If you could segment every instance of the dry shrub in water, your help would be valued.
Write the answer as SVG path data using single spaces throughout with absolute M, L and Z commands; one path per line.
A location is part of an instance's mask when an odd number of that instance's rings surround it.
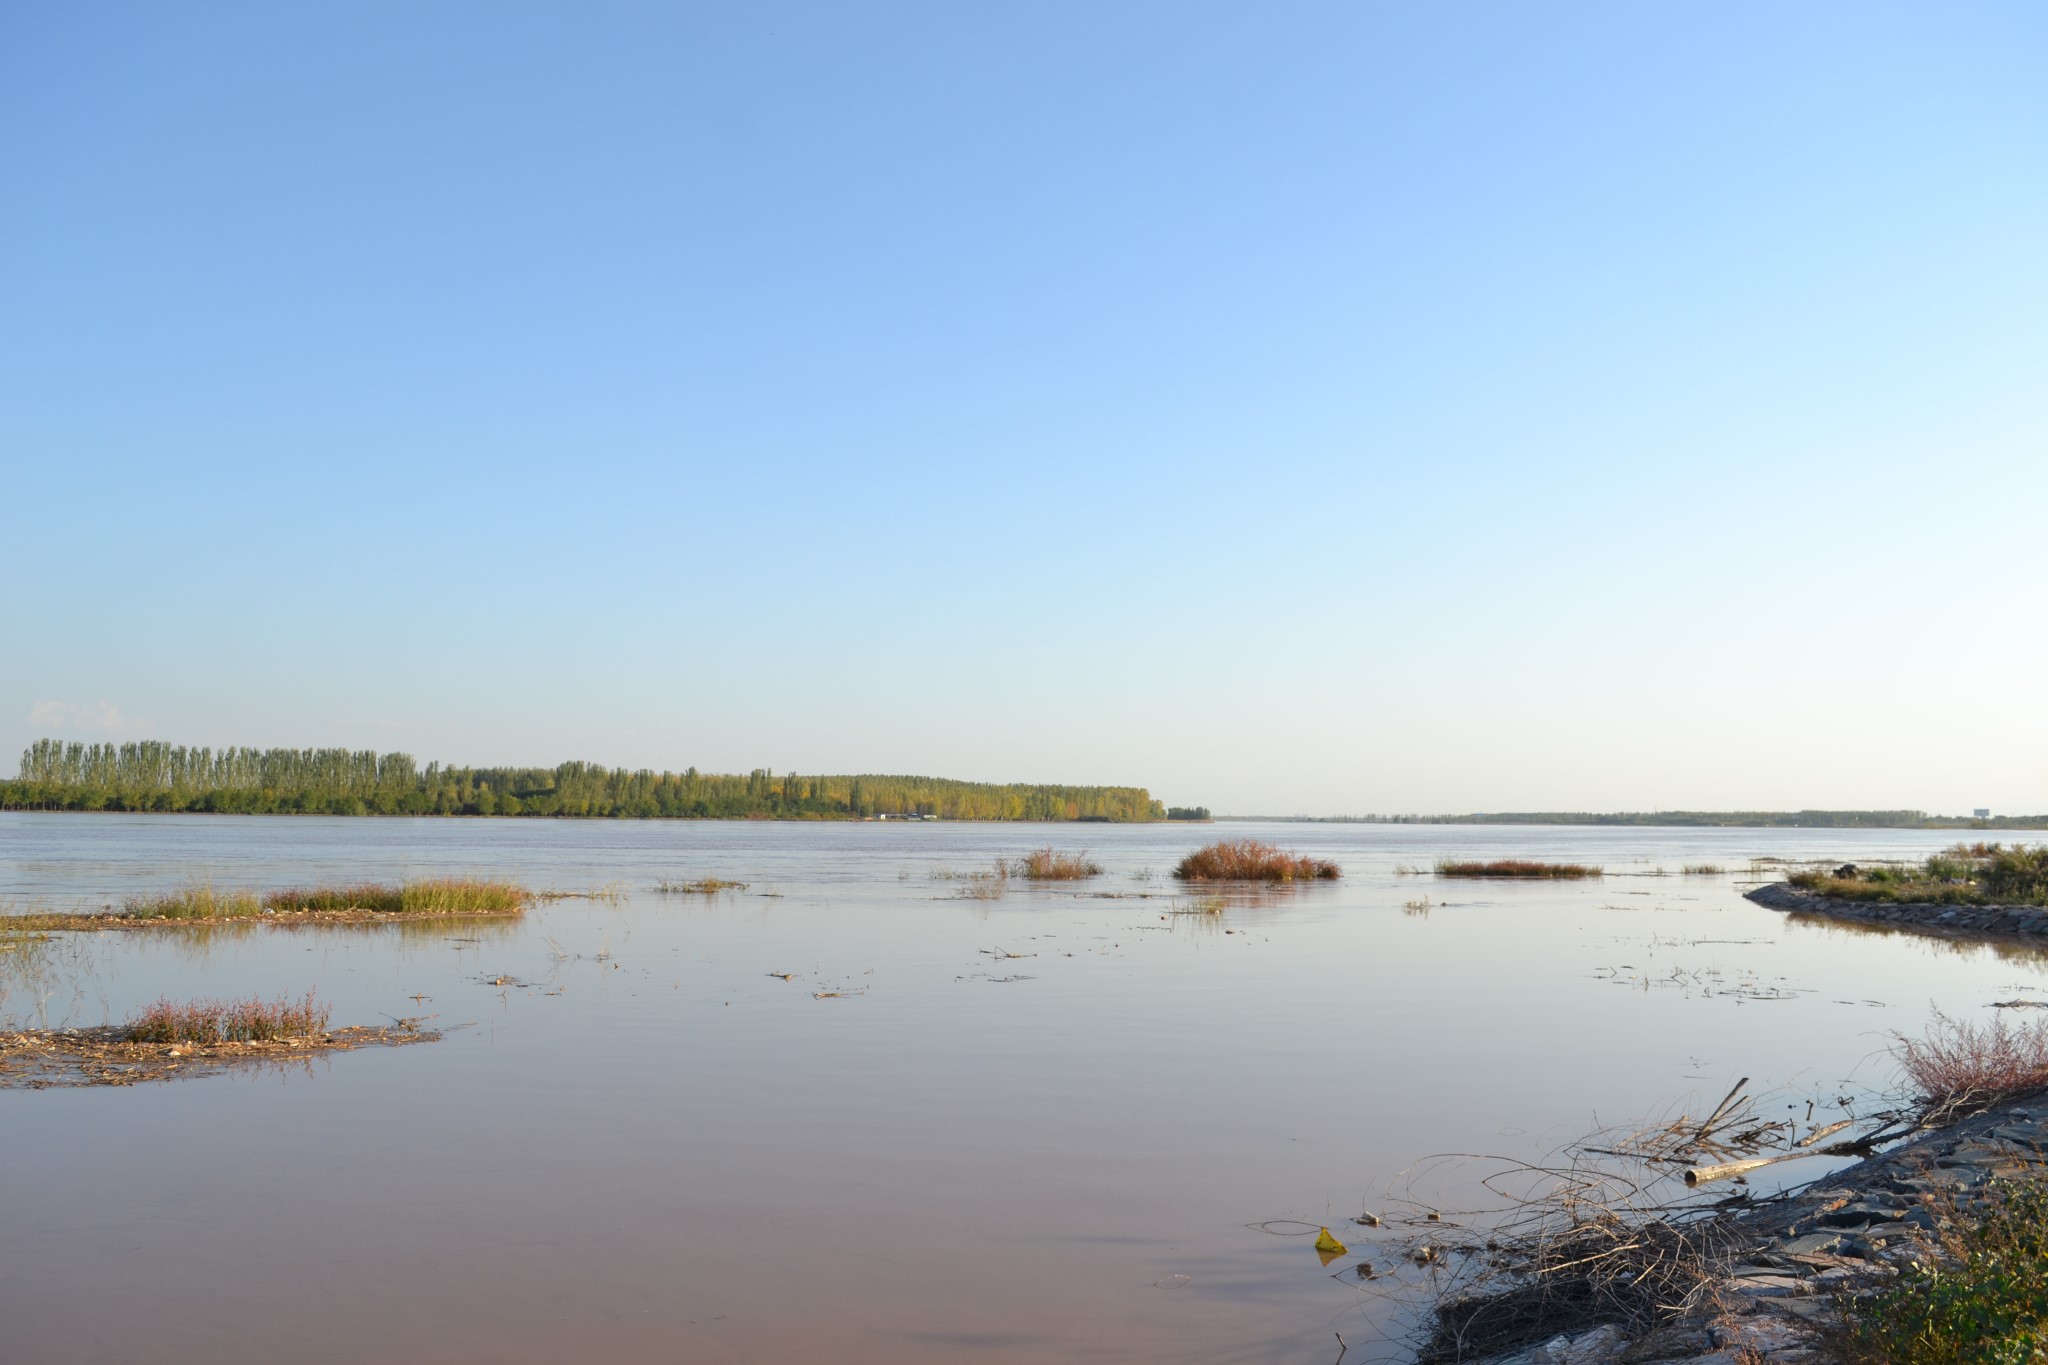
M 313 1036 L 325 1031 L 331 1011 L 309 991 L 301 1000 L 286 996 L 271 1002 L 254 997 L 234 1001 L 202 1000 L 180 1003 L 162 998 L 125 1026 L 128 1039 L 136 1042 L 214 1044 L 230 1042 L 256 1042 Z
M 1688 876 L 1717 876 L 1725 874 L 1725 869 L 1719 864 L 1685 864 L 1682 869 L 1682 874 Z
M 2048 1088 L 2048 1018 L 2015 1025 L 2001 1013 L 1984 1026 L 1953 1019 L 1936 1010 L 1925 1037 L 1918 1040 L 1899 1035 L 1896 1052 L 1915 1099 L 1933 1121 L 1946 1121 L 1980 1111 L 2005 1098 Z
M 197 883 L 174 892 L 128 898 L 124 903 L 124 914 L 138 918 L 175 919 L 210 919 L 259 915 L 264 907 L 254 892 L 238 890 L 218 890 L 209 883 Z
M 1272 845 L 1248 838 L 1212 843 L 1186 856 L 1175 868 L 1175 878 L 1190 881 L 1259 881 L 1282 882 L 1335 879 L 1341 875 L 1338 865 L 1333 862 L 1281 850 Z
M 1084 853 L 1078 855 L 1059 852 L 1049 846 L 1035 850 L 1009 865 L 1010 874 L 1029 880 L 1072 880 L 1085 879 L 1100 875 L 1103 870 L 1100 865 L 1088 859 Z
M 1441 860 L 1435 866 L 1436 875 L 1447 877 L 1542 879 L 1573 879 L 1602 876 L 1602 869 L 1596 866 L 1567 863 L 1548 863 L 1532 860 L 1511 859 L 1490 861 L 1465 861 Z

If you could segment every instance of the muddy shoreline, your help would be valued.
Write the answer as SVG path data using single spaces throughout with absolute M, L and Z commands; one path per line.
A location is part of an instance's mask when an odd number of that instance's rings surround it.
M 1773 910 L 1946 933 L 2037 938 L 2048 937 L 2048 907 L 2028 906 L 1966 905 L 1918 902 L 1894 903 L 1854 901 L 1807 893 L 1779 881 L 1758 886 L 1744 893 L 1750 901 Z

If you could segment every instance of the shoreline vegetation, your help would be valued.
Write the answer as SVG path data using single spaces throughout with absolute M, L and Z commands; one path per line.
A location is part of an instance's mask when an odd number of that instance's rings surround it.
M 1422 1229 L 1360 1253 L 1395 1257 L 1360 1267 L 1361 1280 L 1417 1268 L 1428 1302 L 1415 1353 L 1422 1364 L 1664 1361 L 1714 1365 L 1825 1360 L 1841 1365 L 1995 1365 L 2037 1358 L 2048 1331 L 2048 1124 L 2040 1108 L 2048 1078 L 2048 1022 L 1971 1024 L 1936 1013 L 1924 1038 L 1892 1034 L 1901 1084 L 1870 1111 L 1785 1107 L 1744 1095 L 1745 1079 L 1706 1116 L 1661 1114 L 1624 1129 L 1599 1128 L 1541 1164 L 1499 1172 L 1488 1185 L 1508 1195 L 1507 1206 L 1474 1221 L 1435 1212 L 1397 1222 Z M 1856 1156 L 1860 1161 L 1772 1195 L 1739 1188 L 1748 1171 L 1816 1156 Z M 1739 1186 L 1721 1197 L 1697 1189 L 1718 1181 Z M 1381 1227 L 1370 1213 L 1354 1222 Z
M 1956 845 L 1930 857 L 1920 864 L 1859 866 L 1848 863 L 1835 868 L 1793 871 L 1785 880 L 1794 888 L 1831 899 L 1864 902 L 1993 906 L 2048 906 L 2048 844 L 2033 846 L 1978 843 Z
M 480 877 L 419 878 L 393 885 L 367 883 L 329 888 L 289 888 L 260 894 L 246 889 L 222 889 L 200 882 L 175 891 L 129 897 L 120 910 L 72 913 L 40 912 L 8 915 L 0 924 L 20 932 L 77 931 L 231 922 L 296 923 L 372 923 L 476 917 L 511 917 L 521 915 L 534 900 L 545 898 L 516 883 Z
M 550 768 L 419 766 L 410 754 L 324 749 L 194 748 L 157 741 L 90 745 L 42 739 L 23 752 L 18 777 L 0 781 L 0 810 L 165 812 L 169 813 L 602 817 L 615 818 L 895 819 L 1010 821 L 1150 822 L 1167 819 L 1168 810 L 1142 787 L 984 783 L 916 776 L 776 774 L 767 767 L 742 775 L 613 768 L 575 761 Z
M 1283 850 L 1255 839 L 1217 841 L 1185 856 L 1172 874 L 1181 881 L 1285 882 L 1338 879 L 1342 873 L 1337 863 Z

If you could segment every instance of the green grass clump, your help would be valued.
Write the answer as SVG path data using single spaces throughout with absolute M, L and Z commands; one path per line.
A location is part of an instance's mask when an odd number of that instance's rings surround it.
M 656 891 L 663 894 L 690 894 L 713 895 L 723 892 L 745 890 L 749 884 L 744 882 L 714 878 L 705 878 L 694 880 L 664 879 L 657 883 Z
M 202 1000 L 180 1003 L 161 998 L 124 1028 L 128 1041 L 154 1043 L 187 1043 L 210 1045 L 228 1042 L 256 1042 L 313 1036 L 325 1031 L 331 1011 L 309 991 L 301 1000 L 286 997 L 271 1002 L 254 997 L 234 1001 Z
M 1925 903 L 1967 905 L 2048 905 L 2048 844 L 2033 846 L 1976 843 L 1958 844 L 1918 864 L 1806 869 L 1791 873 L 1786 880 L 1791 886 L 1836 899 L 1881 903 Z
M 1467 878 L 1576 879 L 1602 876 L 1601 867 L 1569 863 L 1549 863 L 1531 860 L 1511 859 L 1490 861 L 1467 861 L 1441 860 L 1434 865 L 1437 876 Z
M 1049 846 L 1035 850 L 1023 857 L 1012 861 L 1008 867 L 1009 874 L 1028 880 L 1075 880 L 1091 878 L 1100 875 L 1103 870 L 1101 865 L 1088 859 L 1084 853 L 1078 855 L 1059 852 Z
M 1838 1358 L 1850 1365 L 2029 1365 L 2048 1357 L 2048 1172 L 2036 1166 L 2018 1178 L 1989 1187 L 1981 1206 L 1948 1210 L 1931 1257 L 1905 1266 L 1895 1280 L 1872 1293 L 1847 1300 L 1837 1346 Z
M 315 888 L 292 888 L 269 893 L 264 898 L 265 909 L 281 912 L 320 912 L 337 913 L 361 910 L 388 913 L 400 912 L 403 902 L 403 887 L 364 883 L 350 886 Z
M 365 883 L 350 886 L 283 890 L 268 894 L 262 904 L 270 911 L 344 913 L 362 911 L 427 917 L 479 914 L 516 914 L 524 909 L 532 894 L 518 883 L 475 877 L 413 879 L 397 885 Z
M 1333 862 L 1281 850 L 1272 845 L 1248 838 L 1212 843 L 1188 855 L 1176 866 L 1174 877 L 1186 881 L 1256 881 L 1283 882 L 1336 879 L 1341 876 L 1340 868 Z
M 531 898 L 527 889 L 516 883 L 482 878 L 452 877 L 408 881 L 403 886 L 400 899 L 400 912 L 416 915 L 511 914 L 521 912 Z
M 177 891 L 127 898 L 123 908 L 126 915 L 140 919 L 217 919 L 253 916 L 263 912 L 262 900 L 253 892 L 244 890 L 219 890 L 210 883 L 195 883 Z

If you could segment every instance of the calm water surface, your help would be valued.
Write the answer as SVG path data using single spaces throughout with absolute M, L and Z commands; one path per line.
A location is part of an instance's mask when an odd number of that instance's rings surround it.
M 342 1024 L 429 1013 L 454 1031 L 434 1046 L 338 1055 L 303 1068 L 123 1089 L 0 1093 L 0 1360 L 14 1362 L 306 1360 L 1043 1361 L 1328 1362 L 1341 1330 L 1357 1359 L 1393 1359 L 1403 1311 L 1259 1221 L 1338 1222 L 1384 1201 L 1421 1156 L 1450 1151 L 1538 1157 L 1589 1127 L 1750 1078 L 1804 1096 L 1887 1083 L 1886 1032 L 2044 989 L 2039 956 L 1803 925 L 1740 899 L 1741 877 L 1657 876 L 1691 862 L 1924 856 L 1953 837 L 1922 832 L 1325 826 L 1081 827 L 0 815 L 0 900 L 16 910 L 91 907 L 200 878 L 255 887 L 444 872 L 488 872 L 558 889 L 616 888 L 616 901 L 552 901 L 520 924 L 66 936 L 50 976 L 7 980 L 0 1015 L 49 1024 L 117 1021 L 156 996 L 320 990 Z M 1253 834 L 1343 863 L 1343 882 L 1232 902 L 1223 914 L 1178 914 L 1167 872 L 1183 851 L 1222 834 Z M 1093 883 L 972 900 L 944 877 L 1047 842 L 1088 850 L 1108 871 Z M 1578 885 L 1458 884 L 1396 873 L 1449 854 L 1595 861 L 1610 875 Z M 660 877 L 744 880 L 747 891 L 710 898 L 655 895 Z M 1478 1174 L 1453 1168 L 1428 1192 L 1455 1202 Z

